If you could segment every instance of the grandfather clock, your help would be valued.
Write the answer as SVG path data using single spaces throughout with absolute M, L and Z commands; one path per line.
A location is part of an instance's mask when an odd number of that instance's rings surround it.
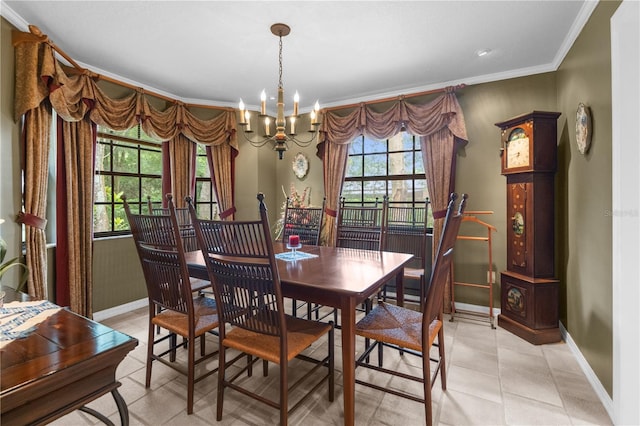
M 557 166 L 557 119 L 561 113 L 534 111 L 496 124 L 501 130 L 501 173 L 507 177 L 507 270 L 501 273 L 501 313 L 498 318 L 498 325 L 534 344 L 552 343 L 561 340 L 558 318 L 558 302 L 559 280 L 555 279 L 554 260 L 554 178 Z

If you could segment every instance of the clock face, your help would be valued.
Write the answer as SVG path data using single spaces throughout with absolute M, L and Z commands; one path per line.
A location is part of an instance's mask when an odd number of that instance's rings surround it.
M 506 144 L 506 168 L 514 168 L 525 167 L 530 164 L 529 148 L 530 142 L 529 138 L 522 128 L 517 128 L 512 131 Z

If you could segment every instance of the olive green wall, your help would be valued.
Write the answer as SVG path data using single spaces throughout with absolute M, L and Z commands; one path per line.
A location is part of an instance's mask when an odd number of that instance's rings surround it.
M 620 3 L 603 1 L 598 6 L 557 72 L 468 86 L 457 93 L 465 116 L 469 143 L 460 153 L 456 178 L 456 191 L 470 193 L 469 210 L 494 210 L 485 220 L 498 228 L 494 238 L 494 265 L 498 272 L 505 269 L 506 192 L 505 178 L 500 175 L 499 150 L 499 130 L 494 123 L 535 110 L 559 111 L 559 168 L 556 178 L 557 217 L 556 238 L 557 275 L 561 282 L 561 321 L 609 394 L 612 388 L 611 237 L 611 112 L 609 19 Z M 313 145 L 307 148 L 291 146 L 281 161 L 269 148 L 253 148 L 238 134 L 240 150 L 236 164 L 236 219 L 257 218 L 256 192 L 265 192 L 272 224 L 278 219 L 283 198 L 282 187 L 288 192 L 292 182 L 299 192 L 310 186 L 312 204 L 319 205 L 322 199 L 322 169 Z M 95 244 L 95 269 L 94 309 L 98 311 L 146 297 L 143 282 L 132 239 L 125 237 L 108 240 L 97 240 Z M 19 210 L 19 191 L 18 126 L 13 121 L 13 50 L 10 42 L 11 24 L 2 19 L 0 80 L 2 91 L 0 110 L 0 217 L 6 218 Z M 594 121 L 594 138 L 591 150 L 585 157 L 577 153 L 573 129 L 578 101 L 591 105 Z M 482 248 L 458 250 L 456 261 L 456 276 L 462 278 L 468 273 L 473 275 L 470 279 L 486 279 L 484 268 L 486 253 Z M 291 161 L 296 152 L 304 152 L 310 160 L 309 176 L 299 181 L 291 171 Z M 456 293 L 463 302 L 486 305 L 486 296 L 464 288 Z M 1 228 L 2 236 L 13 246 L 19 247 L 19 227 L 5 224 Z M 495 302 L 499 301 L 499 285 L 496 286 Z
M 601 1 L 556 73 L 558 90 L 558 109 L 562 112 L 559 159 L 562 172 L 560 176 L 562 191 L 559 198 L 559 226 L 562 238 L 560 246 L 561 254 L 562 288 L 561 319 L 573 339 L 608 393 L 612 395 L 613 356 L 612 281 L 612 135 L 610 18 L 621 3 L 617 1 Z M 590 106 L 593 119 L 593 135 L 591 148 L 586 155 L 580 154 L 576 147 L 575 128 L 576 109 L 580 102 Z
M 13 120 L 14 76 L 14 52 L 11 42 L 11 33 L 12 27 L 4 18 L 0 18 L 0 58 L 1 62 L 0 71 L 0 218 L 5 219 L 5 223 L 0 226 L 0 234 L 7 244 L 8 250 L 6 256 L 7 260 L 18 256 L 21 242 L 21 228 L 12 221 L 16 214 L 20 209 L 20 196 L 19 187 L 15 183 L 20 181 L 20 168 L 18 144 L 11 141 L 18 141 L 19 135 L 19 128 Z M 12 268 L 3 278 L 3 282 L 7 285 L 14 282 L 18 279 L 18 268 Z
M 478 215 L 479 219 L 496 227 L 497 231 L 492 236 L 493 269 L 496 273 L 496 281 L 493 298 L 495 307 L 500 307 L 500 272 L 506 270 L 506 178 L 500 174 L 500 130 L 495 123 L 536 110 L 543 111 L 556 111 L 556 81 L 554 72 L 470 86 L 459 91 L 457 95 L 464 114 L 469 142 L 457 157 L 456 192 L 469 194 L 467 210 L 494 211 L 489 215 Z M 455 257 L 455 281 L 474 283 L 487 283 L 488 244 L 475 241 L 459 241 Z M 484 306 L 488 305 L 488 290 L 456 286 L 455 293 L 456 301 Z M 486 229 L 474 223 L 462 223 L 460 232 L 464 235 L 487 235 Z

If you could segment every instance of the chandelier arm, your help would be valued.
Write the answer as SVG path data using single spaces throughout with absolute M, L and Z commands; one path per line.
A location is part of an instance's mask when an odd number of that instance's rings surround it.
M 299 146 L 304 147 L 306 147 L 310 145 L 316 138 L 318 134 L 318 132 L 313 132 L 308 140 L 301 140 L 295 137 L 287 136 L 287 140 L 292 142 Z
M 246 132 L 242 131 L 244 132 L 241 132 L 245 140 L 255 147 L 261 147 L 265 145 L 270 141 L 271 141 L 275 140 L 273 136 L 269 137 L 264 137 L 257 140 L 248 137 Z

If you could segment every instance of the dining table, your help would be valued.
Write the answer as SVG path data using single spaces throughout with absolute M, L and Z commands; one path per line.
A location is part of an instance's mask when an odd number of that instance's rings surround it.
M 273 242 L 276 255 L 283 296 L 339 309 L 342 344 L 344 406 L 344 425 L 353 425 L 355 420 L 355 375 L 356 341 L 355 330 L 357 307 L 379 291 L 387 283 L 394 279 L 398 304 L 402 304 L 403 296 L 403 268 L 412 258 L 412 254 L 323 246 L 304 245 L 293 254 L 282 242 Z M 201 250 L 185 253 L 191 277 L 209 279 Z M 288 259 L 280 258 L 283 254 Z

